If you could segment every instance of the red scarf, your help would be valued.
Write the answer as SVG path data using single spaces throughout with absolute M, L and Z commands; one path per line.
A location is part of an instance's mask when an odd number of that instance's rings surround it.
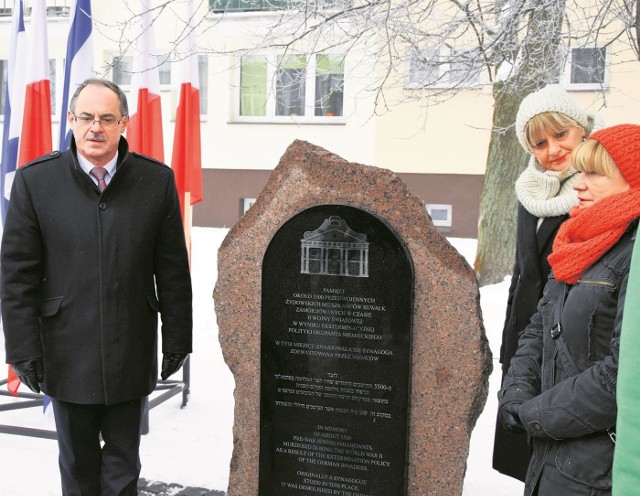
M 640 188 L 634 188 L 625 192 L 608 197 L 599 201 L 587 208 L 582 209 L 575 207 L 571 210 L 569 219 L 562 224 L 554 241 L 552 253 L 548 257 L 555 279 L 571 284 L 577 282 L 585 271 L 606 253 L 620 238 L 626 230 L 632 220 L 640 216 Z

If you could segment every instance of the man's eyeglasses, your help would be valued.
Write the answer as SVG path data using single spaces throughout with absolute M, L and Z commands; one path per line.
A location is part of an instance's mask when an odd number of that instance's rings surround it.
M 72 112 L 72 114 L 77 123 L 83 126 L 91 126 L 96 122 L 100 124 L 103 128 L 113 128 L 119 125 L 123 121 L 126 116 L 124 116 L 120 119 L 118 119 L 114 116 L 110 115 L 102 116 L 96 120 L 94 116 L 80 115 L 82 116 L 76 116 L 76 114 Z

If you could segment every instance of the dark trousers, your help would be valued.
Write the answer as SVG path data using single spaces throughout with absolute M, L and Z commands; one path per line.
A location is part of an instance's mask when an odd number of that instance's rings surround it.
M 144 405 L 143 398 L 114 405 L 81 405 L 52 399 L 54 411 L 59 449 L 59 462 L 63 496 L 132 496 L 137 494 L 137 484 L 141 466 L 139 458 L 139 451 Z

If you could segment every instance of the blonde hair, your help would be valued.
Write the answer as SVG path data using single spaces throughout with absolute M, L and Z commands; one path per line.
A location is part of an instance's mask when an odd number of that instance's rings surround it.
M 546 112 L 533 116 L 527 123 L 525 127 L 524 134 L 525 141 L 529 149 L 534 149 L 537 142 L 545 139 L 545 134 L 549 132 L 556 134 L 568 128 L 575 127 L 584 130 L 584 127 L 572 118 L 560 112 Z
M 610 154 L 600 142 L 593 139 L 591 139 L 581 143 L 575 147 L 571 155 L 572 167 L 580 172 L 591 173 L 595 173 L 603 176 L 612 177 L 614 172 L 618 168 Z

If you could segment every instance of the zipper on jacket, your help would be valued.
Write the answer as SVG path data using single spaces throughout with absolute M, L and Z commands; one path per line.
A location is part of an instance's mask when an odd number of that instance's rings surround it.
M 606 287 L 615 289 L 616 287 L 615 283 L 614 283 L 610 281 L 602 280 L 584 279 L 580 279 L 574 284 L 579 285 L 586 285 Z

